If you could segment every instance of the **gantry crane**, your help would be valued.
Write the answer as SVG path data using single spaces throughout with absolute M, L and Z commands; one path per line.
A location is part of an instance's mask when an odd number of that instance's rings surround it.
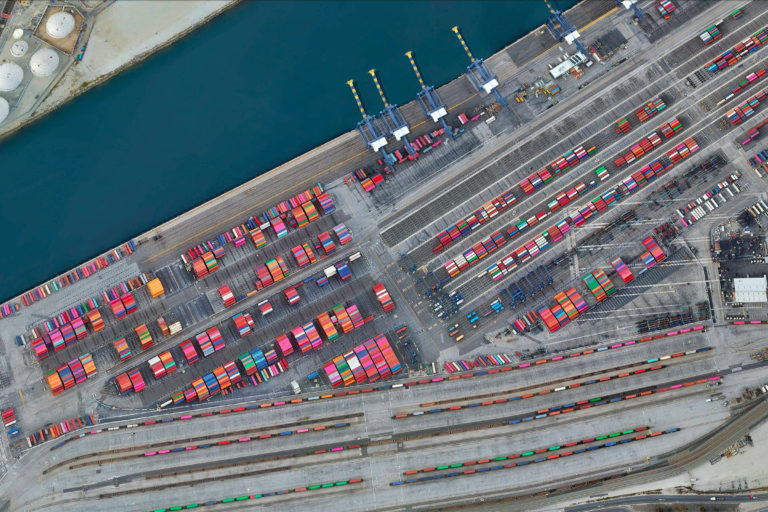
M 406 149 L 410 155 L 415 155 L 416 151 L 409 141 L 407 136 L 410 132 L 409 125 L 405 120 L 397 105 L 389 103 L 382 88 L 375 70 L 368 70 L 373 80 L 377 90 L 385 108 L 381 111 L 379 115 L 389 132 L 397 141 L 404 140 Z
M 587 53 L 586 49 L 579 40 L 580 35 L 575 27 L 568 20 L 564 13 L 560 10 L 554 9 L 548 0 L 543 0 L 550 12 L 549 16 L 546 23 L 555 38 L 559 41 L 564 41 L 568 44 L 574 43 L 580 51 L 585 54 Z
M 438 94 L 434 87 L 426 85 L 423 79 L 413 56 L 413 52 L 408 50 L 405 54 L 408 58 L 414 72 L 421 86 L 421 90 L 417 95 L 417 100 L 426 116 L 434 122 L 440 121 L 442 124 L 447 134 L 451 134 L 451 130 L 444 118 L 447 114 L 447 107 Z
M 457 26 L 453 26 L 452 30 L 456 35 L 460 43 L 470 59 L 471 63 L 467 68 L 467 75 L 477 90 L 485 91 L 487 94 L 493 92 L 497 97 L 499 101 L 502 105 L 506 105 L 501 95 L 497 89 L 499 82 L 496 76 L 492 74 L 482 59 L 478 59 L 473 56 L 466 43 L 461 35 Z
M 384 149 L 387 143 L 385 132 L 381 125 L 381 122 L 376 118 L 367 114 L 354 84 L 354 80 L 350 79 L 347 83 L 351 90 L 362 117 L 362 120 L 357 123 L 357 128 L 366 146 L 376 152 L 381 152 L 386 162 L 390 165 L 394 163 L 393 159 Z
M 634 0 L 613 0 L 618 8 L 622 6 L 626 9 L 633 9 L 635 16 L 639 19 L 643 19 L 643 14 L 641 10 L 637 6 Z

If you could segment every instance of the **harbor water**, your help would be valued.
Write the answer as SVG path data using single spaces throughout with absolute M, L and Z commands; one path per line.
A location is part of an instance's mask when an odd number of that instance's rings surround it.
M 382 107 L 367 70 L 376 68 L 391 103 L 407 103 L 420 88 L 403 52 L 413 50 L 425 81 L 438 86 L 462 73 L 469 62 L 450 28 L 458 24 L 474 55 L 486 57 L 544 23 L 548 12 L 542 0 L 506 1 L 363 2 L 245 1 L 185 38 L 0 143 L 0 233 L 4 245 L 0 255 L 0 298 L 1 302 L 119 244 L 354 127 L 359 115 L 345 81 L 354 77 L 363 100 L 373 113 Z M 563 10 L 577 2 L 565 0 L 552 3 Z

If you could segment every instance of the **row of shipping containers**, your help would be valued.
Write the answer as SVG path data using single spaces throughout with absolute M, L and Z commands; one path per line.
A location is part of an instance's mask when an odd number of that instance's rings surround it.
M 170 351 L 166 351 L 159 354 L 159 355 L 149 359 L 147 363 L 154 378 L 158 380 L 176 371 L 177 367 L 176 363 Z
M 626 265 L 620 257 L 615 257 L 617 258 L 612 259 L 610 263 L 621 278 L 624 283 L 627 284 L 633 280 L 634 280 L 634 276 L 630 269 Z
M 257 276 L 253 282 L 255 290 L 259 290 L 282 280 L 290 274 L 288 267 L 282 257 L 279 255 L 253 268 Z
M 8 302 L 0 305 L 0 319 L 7 317 L 19 311 L 21 307 L 20 303 L 16 302 Z
M 192 381 L 190 387 L 173 395 L 169 402 L 175 404 L 186 402 L 203 401 L 219 393 L 226 394 L 232 389 L 245 385 L 249 379 L 256 386 L 270 378 L 278 375 L 288 369 L 288 365 L 285 359 L 278 359 L 273 349 L 266 354 L 257 348 L 240 355 L 235 361 L 230 361 L 208 373 Z
M 438 244 L 433 249 L 433 253 L 438 253 L 462 236 L 467 236 L 473 229 L 490 220 L 503 211 L 514 204 L 524 195 L 529 195 L 549 182 L 557 175 L 576 165 L 597 152 L 597 147 L 593 146 L 586 150 L 582 145 L 567 152 L 544 168 L 534 173 L 519 183 L 519 191 L 508 190 L 484 205 L 470 216 L 447 229 L 437 235 Z
M 699 37 L 706 46 L 718 39 L 723 35 L 715 23 L 704 30 L 699 36 Z
M 191 260 L 191 268 L 196 278 L 201 279 L 206 276 L 213 273 L 219 269 L 219 261 L 227 254 L 223 247 L 217 246 L 218 247 L 211 246 L 210 250 L 202 252 L 199 256 Z
M 46 374 L 46 381 L 53 395 L 55 396 L 75 386 L 75 385 L 83 382 L 97 371 L 92 355 L 89 353 L 74 359 L 67 364 L 61 366 L 56 370 L 52 370 Z
M 554 332 L 579 316 L 588 310 L 587 304 L 575 288 L 570 288 L 555 295 L 556 304 L 551 307 L 543 306 L 537 310 L 540 318 L 545 324 L 550 332 Z
M 287 235 L 287 226 L 297 230 L 318 219 L 321 212 L 326 215 L 335 211 L 335 205 L 330 195 L 324 191 L 320 183 L 314 187 L 298 194 L 287 200 L 279 203 L 262 213 L 261 217 L 252 216 L 243 223 L 234 227 L 210 240 L 189 248 L 181 256 L 183 263 L 187 264 L 201 257 L 206 253 L 221 249 L 228 243 L 233 243 L 235 247 L 243 246 L 249 237 L 257 250 L 268 244 L 264 232 L 270 228 L 277 240 Z
M 541 319 L 548 328 L 550 332 L 554 332 L 586 311 L 589 307 L 574 287 L 555 295 L 556 305 L 551 307 L 543 307 L 537 310 Z M 615 292 L 615 286 L 600 268 L 593 273 L 585 275 L 582 279 L 599 303 L 604 300 Z M 664 260 L 666 257 L 652 236 L 642 241 L 647 250 L 641 257 L 648 268 Z M 626 285 L 633 280 L 634 276 L 621 258 L 617 257 L 611 260 L 611 264 Z
M 517 202 L 520 199 L 510 189 L 493 200 L 485 204 L 482 208 L 477 210 L 470 216 L 437 235 L 438 244 L 432 249 L 435 254 L 440 252 L 459 238 L 463 236 L 468 236 L 472 230 L 497 216 L 501 212 L 505 210 Z
M 717 184 L 711 189 L 707 191 L 700 197 L 689 203 L 676 211 L 682 224 L 687 227 L 687 226 L 696 222 L 724 204 L 729 198 L 733 198 L 742 191 L 736 182 L 741 177 L 738 172 L 727 177 L 727 179 Z M 764 163 L 762 166 L 764 170 L 766 166 Z M 768 160 L 768 151 L 766 157 Z
M 635 115 L 641 124 L 642 123 L 648 120 L 666 108 L 666 104 L 660 96 L 656 96 L 647 103 L 635 111 Z
M 391 311 L 396 307 L 389 293 L 382 283 L 377 283 L 372 288 L 375 295 L 384 312 L 387 313 Z
M 640 123 L 642 123 L 648 120 L 666 108 L 666 104 L 660 96 L 656 96 L 641 107 L 635 110 L 634 114 Z M 623 117 L 616 122 L 616 133 L 622 135 L 628 132 L 633 128 L 627 117 Z
M 266 351 L 256 348 L 239 357 L 237 361 L 241 366 L 243 371 L 255 385 L 288 369 L 285 358 L 296 352 L 303 353 L 319 349 L 324 341 L 332 342 L 341 334 L 363 326 L 365 322 L 357 306 L 353 304 L 346 306 L 338 304 L 327 313 L 321 313 L 315 321 L 310 321 L 278 336 L 272 346 Z M 207 357 L 224 346 L 217 327 L 212 327 L 195 338 L 199 352 L 191 340 L 186 340 L 179 345 L 188 365 L 196 364 L 200 359 L 200 354 Z M 194 381 L 191 389 L 199 400 L 203 400 L 209 396 L 203 390 L 210 390 L 204 379 Z M 189 394 L 190 390 L 174 395 L 173 402 L 178 404 L 179 398 Z M 237 326 L 236 318 L 241 319 L 240 313 L 233 318 Z M 219 349 L 215 348 L 218 342 Z
M 254 290 L 259 290 L 281 280 L 291 274 L 283 258 L 279 255 L 254 268 L 257 278 L 254 282 Z M 292 249 L 292 253 L 297 262 L 297 265 L 301 268 L 315 262 L 316 258 L 309 244 L 305 243 Z M 337 249 L 335 243 L 328 232 L 323 232 L 318 235 L 319 244 L 316 249 L 322 248 L 321 258 L 331 254 Z M 344 245 L 352 241 L 352 236 L 348 228 L 343 223 L 333 227 L 333 232 L 337 235 L 340 245 Z M 352 274 L 347 272 L 348 268 L 341 264 L 339 266 L 344 267 L 344 272 L 340 275 L 344 280 Z
M 93 416 L 89 414 L 81 417 L 76 417 L 47 427 L 34 432 L 27 437 L 27 443 L 29 447 L 57 438 L 72 431 L 88 426 L 92 426 L 97 424 Z
M 519 336 L 524 334 L 534 327 L 537 324 L 536 313 L 533 309 L 521 315 L 510 324 L 511 327 Z
M 49 282 L 39 286 L 21 296 L 20 301 L 24 306 L 28 306 L 66 287 L 90 276 L 123 258 L 131 254 L 135 251 L 135 245 L 132 240 L 113 250 L 102 256 L 101 256 Z M 0 319 L 19 310 L 19 304 L 11 301 L 6 309 L 5 304 L 0 309 Z
M 507 242 L 504 236 L 499 230 L 474 245 L 454 258 L 445 263 L 444 267 L 450 277 L 452 278 L 476 263 L 485 257 L 494 252 Z
M 132 390 L 134 392 L 140 392 L 147 386 L 138 368 L 134 368 L 124 373 L 120 374 L 115 377 L 115 382 L 119 392 L 122 394 Z
M 99 311 L 100 302 L 107 303 L 116 300 L 120 300 L 120 306 L 115 305 L 119 319 L 124 318 L 128 312 L 136 311 L 136 304 L 132 295 L 133 291 L 157 279 L 153 279 L 143 272 L 139 277 L 120 283 L 96 297 L 91 298 L 64 311 L 42 322 L 28 331 L 24 334 L 16 336 L 16 341 L 19 346 L 31 344 L 38 360 L 45 358 L 48 354 L 48 348 L 58 351 L 78 340 L 82 339 L 88 334 L 85 325 L 91 321 L 93 331 L 97 332 L 103 328 L 104 324 Z M 122 303 L 122 297 L 126 297 L 126 302 Z
M 714 73 L 724 68 L 737 64 L 745 56 L 758 50 L 765 43 L 768 38 L 768 32 L 765 28 L 756 32 L 751 36 L 738 43 L 732 48 L 724 52 L 707 65 L 707 71 Z
M 225 307 L 229 307 L 244 299 L 251 294 L 285 278 L 291 274 L 284 259 L 279 255 L 263 264 L 253 267 L 257 277 L 254 281 L 254 290 L 245 295 L 236 298 L 231 289 L 228 285 L 222 285 L 218 291 Z M 316 262 L 317 259 L 309 243 L 303 243 L 292 248 L 291 252 L 299 268 L 303 268 Z M 342 261 L 325 270 L 326 277 L 337 274 L 344 280 L 352 276 L 346 261 Z M 322 248 L 326 252 L 319 257 L 324 257 L 336 251 L 335 243 L 327 232 L 318 234 L 319 244 L 316 249 Z M 352 240 L 351 233 L 343 223 L 332 228 L 342 246 Z M 291 305 L 298 303 L 299 297 L 295 286 L 285 290 L 286 298 Z M 318 283 L 320 287 L 328 281 L 321 278 Z M 329 268 L 333 268 L 333 272 L 329 274 Z M 261 314 L 266 314 L 263 310 Z
M 120 362 L 125 361 L 131 358 L 133 354 L 128 341 L 125 336 L 118 336 L 112 343 Z M 138 341 L 141 350 L 147 350 L 154 345 L 154 341 L 146 324 L 142 324 L 134 328 L 134 332 Z M 181 322 L 173 322 L 169 327 L 163 317 L 158 317 L 157 322 L 158 326 L 163 336 L 171 336 L 176 334 L 182 330 Z
M 328 312 L 322 312 L 315 319 L 291 329 L 288 333 L 282 334 L 276 338 L 276 348 L 281 357 L 286 357 L 294 352 L 294 349 L 302 353 L 317 350 L 322 346 L 323 342 L 332 342 L 337 339 L 339 335 L 347 333 L 364 325 L 365 321 L 355 303 L 348 306 L 337 304 Z
M 7 435 L 11 438 L 18 436 L 20 432 L 15 413 L 13 408 L 8 408 L 2 411 L 2 418 L 4 426 L 6 429 Z
M 497 354 L 482 355 L 473 360 L 468 361 L 466 360 L 444 362 L 443 368 L 449 373 L 453 373 L 459 371 L 465 371 L 477 368 L 510 364 L 515 361 L 509 355 L 502 353 Z
M 763 79 L 768 73 L 765 67 L 761 66 L 760 68 L 750 73 L 735 86 L 729 90 L 729 92 L 725 95 L 723 99 L 718 102 L 718 106 L 730 100 L 743 91 L 751 85 Z
M 137 311 L 137 305 L 135 299 L 130 292 L 117 297 L 117 295 L 110 299 L 108 303 L 113 314 L 116 320 L 120 320 Z
M 670 19 L 671 15 L 676 9 L 674 5 L 671 0 L 659 0 L 655 3 L 655 7 L 661 16 L 665 19 Z
M 573 287 L 563 292 L 555 295 L 556 305 L 552 307 L 543 307 L 538 310 L 539 316 L 548 328 L 550 332 L 554 332 L 589 309 L 588 305 Z M 599 303 L 615 293 L 615 286 L 600 268 L 599 269 L 592 273 L 585 275 L 582 279 L 587 287 Z M 611 264 L 625 284 L 631 282 L 635 277 L 619 257 L 612 259 Z M 650 256 L 651 249 L 661 261 L 666 257 L 651 236 L 643 242 L 648 250 L 641 258 L 647 265 L 646 255 Z
M 458 274 L 487 255 L 493 252 L 507 241 L 501 232 L 496 232 L 455 258 L 443 265 L 451 278 Z M 507 230 L 508 236 L 512 239 L 553 212 L 564 206 L 589 188 L 580 181 L 576 186 L 566 191 L 559 192 L 547 207 L 550 212 L 544 211 L 526 220 L 522 219 Z M 532 242 L 537 246 L 534 252 L 546 249 L 550 240 L 555 242 L 560 240 L 571 229 L 564 220 L 557 223 Z M 499 263 L 490 266 L 486 270 L 493 280 L 498 280 L 504 275 L 514 256 L 510 254 Z M 601 168 L 596 171 L 600 177 Z
M 658 135 L 657 131 L 653 131 L 636 143 L 630 146 L 626 152 L 620 153 L 614 161 L 614 165 L 619 168 L 632 163 L 637 159 L 650 152 L 661 144 L 662 140 Z M 677 118 L 675 118 L 662 125 L 658 129 L 666 139 L 670 138 L 678 133 L 683 127 Z
M 402 367 L 397 357 L 384 334 L 380 334 L 335 359 L 323 366 L 324 371 L 333 387 L 346 386 L 384 380 L 401 371 Z
M 665 259 L 667 257 L 652 237 L 648 237 L 642 241 L 643 245 L 647 250 L 640 256 L 647 268 L 651 268 Z
M 731 124 L 735 126 L 754 114 L 757 107 L 761 101 L 765 101 L 768 89 L 763 89 L 752 97 L 739 104 L 733 109 L 729 110 L 726 114 L 726 117 Z
M 601 269 L 597 269 L 597 270 L 582 277 L 582 279 L 587 287 L 596 298 L 597 302 L 601 302 L 613 294 L 616 290 L 614 285 Z

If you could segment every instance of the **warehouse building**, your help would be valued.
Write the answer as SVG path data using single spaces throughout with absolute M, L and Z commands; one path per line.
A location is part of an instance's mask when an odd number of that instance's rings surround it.
M 766 294 L 768 287 L 768 281 L 765 276 L 757 278 L 733 278 L 733 284 L 734 288 L 733 301 L 739 303 L 764 303 L 768 302 L 768 298 Z

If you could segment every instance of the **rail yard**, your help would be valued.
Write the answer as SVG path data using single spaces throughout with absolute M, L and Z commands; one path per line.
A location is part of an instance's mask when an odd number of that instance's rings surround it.
M 596 0 L 581 3 L 565 14 L 553 11 L 554 27 L 530 34 L 484 62 L 471 54 L 471 35 L 453 29 L 471 61 L 466 75 L 436 90 L 425 83 L 412 52 L 405 54 L 421 85 L 418 100 L 399 108 L 388 103 L 377 73 L 370 71 L 386 109 L 373 117 L 349 81 L 362 118 L 357 131 L 284 165 L 0 306 L 0 402 L 5 428 L 0 496 L 12 510 L 232 510 L 277 507 L 281 510 L 391 510 L 484 509 L 531 510 L 584 499 L 599 492 L 658 481 L 712 459 L 768 417 L 765 328 L 768 153 L 760 140 L 768 88 L 768 3 L 691 0 L 620 2 Z

